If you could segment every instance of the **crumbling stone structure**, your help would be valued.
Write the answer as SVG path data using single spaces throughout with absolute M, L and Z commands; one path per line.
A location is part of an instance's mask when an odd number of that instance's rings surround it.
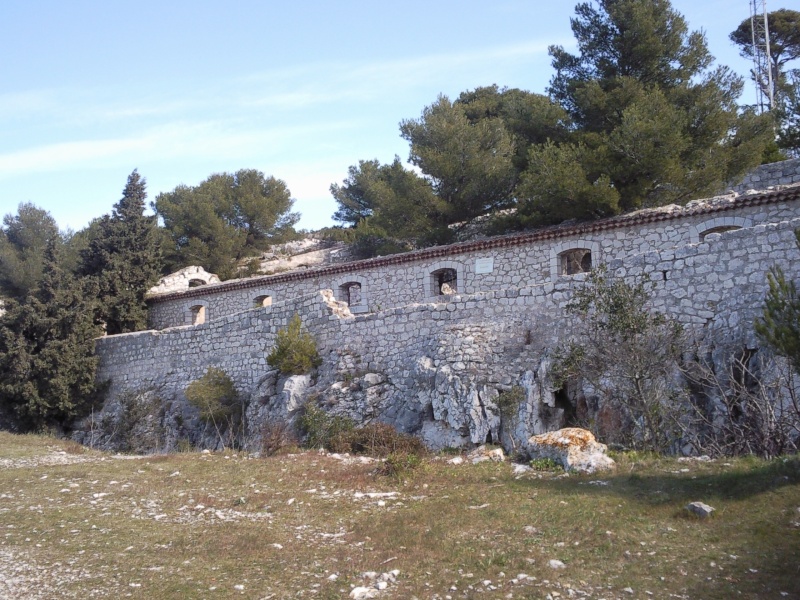
M 565 308 L 575 287 L 583 284 L 588 270 L 604 263 L 613 275 L 633 282 L 643 275 L 653 281 L 653 308 L 718 339 L 736 340 L 754 349 L 757 345 L 752 325 L 764 302 L 769 267 L 779 264 L 793 280 L 800 278 L 800 256 L 793 233 L 800 225 L 800 184 L 741 196 L 730 195 L 630 214 L 620 217 L 468 242 L 346 264 L 205 285 L 153 295 L 150 299 L 152 330 L 97 339 L 97 351 L 101 359 L 99 378 L 110 381 L 111 401 L 125 392 L 156 388 L 180 404 L 186 387 L 213 365 L 228 372 L 248 402 L 247 414 L 252 423 L 271 418 L 290 418 L 311 394 L 327 411 L 365 422 L 378 419 L 419 435 L 433 448 L 497 441 L 513 446 L 529 437 L 562 426 L 565 408 L 548 381 L 548 353 L 571 328 Z M 296 313 L 316 339 L 323 362 L 314 381 L 307 376 L 282 377 L 266 363 L 277 333 Z M 496 397 L 513 386 L 522 387 L 525 397 L 510 425 L 502 429 Z

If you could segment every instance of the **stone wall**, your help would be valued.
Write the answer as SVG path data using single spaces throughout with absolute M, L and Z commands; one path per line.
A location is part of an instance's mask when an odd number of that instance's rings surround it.
M 743 227 L 800 217 L 800 186 L 785 191 L 739 198 L 727 197 L 689 203 L 686 207 L 666 207 L 587 224 L 541 230 L 529 234 L 500 237 L 312 270 L 222 283 L 153 298 L 151 302 L 151 326 L 156 329 L 191 324 L 200 305 L 207 321 L 214 321 L 253 307 L 256 300 L 268 296 L 274 304 L 308 296 L 322 289 L 332 289 L 338 300 L 345 300 L 344 288 L 353 282 L 360 285 L 360 304 L 351 307 L 352 313 L 381 312 L 388 308 L 408 306 L 414 303 L 440 301 L 434 273 L 443 269 L 452 269 L 458 277 L 453 285 L 457 293 L 471 295 L 498 290 L 528 288 L 557 282 L 561 275 L 560 255 L 573 249 L 590 249 L 592 265 L 627 259 L 651 251 L 663 251 L 698 243 L 708 231 Z
M 800 158 L 790 160 L 762 165 L 746 175 L 741 182 L 729 188 L 733 191 L 742 194 L 746 193 L 751 190 L 763 190 L 782 185 L 788 185 L 800 183 Z
M 547 348 L 552 348 L 570 332 L 570 317 L 564 309 L 575 287 L 584 284 L 585 274 L 532 282 L 523 277 L 500 290 L 486 290 L 354 316 L 328 292 L 316 291 L 293 299 L 224 316 L 201 325 L 98 338 L 96 348 L 101 360 L 99 378 L 111 380 L 111 397 L 125 391 L 157 386 L 180 396 L 187 385 L 212 366 L 224 369 L 253 402 L 268 401 L 256 392 L 273 373 L 265 361 L 278 331 L 296 312 L 317 341 L 323 360 L 317 389 L 329 408 L 362 422 L 377 418 L 420 435 L 435 447 L 498 439 L 499 415 L 493 401 L 502 390 L 518 384 L 526 390 L 526 410 L 520 421 L 520 437 L 544 431 L 548 425 L 538 406 L 556 407 L 540 373 Z M 777 263 L 794 279 L 800 278 L 800 256 L 793 235 L 800 218 L 710 235 L 701 243 L 656 250 L 606 261 L 611 272 L 633 283 L 644 274 L 653 282 L 653 308 L 670 314 L 686 325 L 711 334 L 718 339 L 735 339 L 753 348 L 756 344 L 752 325 L 767 292 L 767 270 Z M 366 373 L 374 374 L 370 389 L 359 391 L 356 403 L 346 381 Z M 419 280 L 420 274 L 411 267 L 398 277 Z M 515 258 L 519 266 L 537 254 L 530 251 Z M 510 250 L 496 261 L 515 259 Z M 540 256 L 537 269 L 546 264 Z

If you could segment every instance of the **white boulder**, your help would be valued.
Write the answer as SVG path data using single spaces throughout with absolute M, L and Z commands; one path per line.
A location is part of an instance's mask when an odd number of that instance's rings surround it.
M 579 428 L 566 428 L 531 437 L 528 441 L 528 451 L 531 458 L 547 458 L 559 463 L 567 470 L 590 473 L 614 468 L 615 462 L 606 454 L 607 446 L 596 441 L 594 436 L 590 431 Z

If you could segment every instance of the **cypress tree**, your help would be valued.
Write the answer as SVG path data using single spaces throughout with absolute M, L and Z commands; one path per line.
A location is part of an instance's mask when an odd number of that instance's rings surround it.
M 51 240 L 45 250 L 43 275 L 36 289 L 24 299 L 10 302 L 6 313 L 0 320 L 0 407 L 4 413 L 12 414 L 20 429 L 34 429 L 60 425 L 84 412 L 91 405 L 96 393 L 95 375 L 98 360 L 94 355 L 94 339 L 101 331 L 93 322 L 94 300 L 97 291 L 93 280 L 78 280 L 63 268 L 57 243 Z
M 147 290 L 157 282 L 161 272 L 162 260 L 157 232 L 156 218 L 145 216 L 146 182 L 135 169 L 128 178 L 121 200 L 114 207 L 111 215 L 103 215 L 98 224 L 98 232 L 82 255 L 81 274 L 96 278 L 99 290 L 98 320 L 105 323 L 107 334 L 118 334 L 144 329 L 147 323 L 147 308 L 144 300 Z

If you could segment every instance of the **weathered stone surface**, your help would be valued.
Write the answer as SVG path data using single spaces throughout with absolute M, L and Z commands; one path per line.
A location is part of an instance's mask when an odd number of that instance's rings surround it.
M 370 312 L 356 315 L 336 294 L 357 275 L 341 265 L 334 274 L 283 274 L 248 282 L 203 285 L 150 306 L 154 326 L 172 328 L 106 337 L 95 342 L 100 361 L 99 380 L 110 380 L 109 407 L 122 395 L 157 388 L 166 406 L 163 427 L 179 436 L 199 426 L 182 393 L 212 365 L 227 371 L 245 400 L 251 432 L 268 419 L 291 419 L 303 402 L 314 397 L 325 411 L 361 422 L 382 421 L 419 436 L 432 448 L 465 447 L 487 443 L 501 444 L 507 452 L 526 451 L 530 437 L 561 427 L 565 420 L 565 395 L 551 388 L 549 355 L 572 331 L 572 319 L 565 309 L 575 289 L 585 283 L 586 275 L 563 276 L 554 268 L 562 251 L 585 247 L 616 276 L 633 283 L 645 274 L 653 281 L 652 305 L 686 327 L 714 339 L 739 341 L 749 348 L 759 347 L 752 326 L 767 290 L 766 272 L 775 263 L 796 280 L 800 274 L 800 256 L 793 231 L 800 226 L 800 201 L 756 202 L 739 206 L 733 196 L 696 202 L 688 209 L 665 208 L 625 227 L 537 238 L 510 248 L 498 243 L 461 252 L 443 247 L 438 257 L 420 259 L 408 254 L 389 266 L 376 260 L 358 264 L 358 282 Z M 323 362 L 312 382 L 282 381 L 266 361 L 278 332 L 297 313 L 316 340 Z M 458 271 L 457 296 L 433 296 L 431 272 L 442 267 Z M 190 308 L 201 301 L 207 308 L 205 325 L 182 326 Z M 519 403 L 500 414 L 499 393 L 513 391 Z M 700 244 L 699 234 L 710 227 L 738 226 L 743 229 L 710 235 Z M 253 299 L 266 295 L 275 299 L 270 306 L 253 307 Z M 586 410 L 595 415 L 599 408 L 585 392 Z M 491 272 L 475 267 L 481 259 L 492 259 Z M 193 443 L 203 437 L 197 432 L 188 435 Z
M 571 470 L 589 473 L 614 468 L 615 464 L 613 460 L 606 455 L 607 446 L 597 442 L 590 431 L 579 428 L 565 428 L 559 430 L 531 437 L 528 442 L 528 452 L 532 458 L 545 458 L 553 460 L 561 464 L 565 470 Z
M 197 284 L 208 285 L 222 282 L 216 274 L 208 273 L 202 266 L 188 266 L 160 279 L 157 285 L 147 291 L 149 296 L 189 290 L 191 286 Z
M 695 501 L 687 505 L 685 509 L 701 518 L 707 518 L 711 516 L 715 509 L 707 504 L 699 501 Z

